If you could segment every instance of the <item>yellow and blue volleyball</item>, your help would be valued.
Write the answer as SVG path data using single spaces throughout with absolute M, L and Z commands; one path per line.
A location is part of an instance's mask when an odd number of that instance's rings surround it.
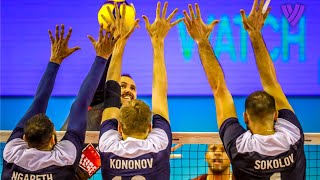
M 115 18 L 115 11 L 114 2 L 115 4 L 115 1 L 118 6 L 120 11 L 120 15 L 124 14 L 123 13 L 123 5 L 125 2 L 126 6 L 126 14 L 125 18 L 126 24 L 130 27 L 132 27 L 134 24 L 136 14 L 134 6 L 132 3 L 130 5 L 127 1 L 123 0 L 107 0 L 102 6 L 99 11 L 98 14 L 98 20 L 99 24 L 103 24 L 104 29 L 107 25 L 106 23 L 101 16 L 102 14 L 106 17 L 110 24 L 111 20 L 111 18 L 108 12 L 107 7 L 109 7 Z

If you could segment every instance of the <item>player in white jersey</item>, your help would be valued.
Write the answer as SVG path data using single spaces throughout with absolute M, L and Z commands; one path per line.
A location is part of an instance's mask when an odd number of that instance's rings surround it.
M 209 42 L 208 37 L 218 21 L 216 20 L 207 26 L 202 21 L 199 7 L 196 3 L 196 18 L 191 4 L 189 6 L 190 16 L 184 11 L 185 19 L 184 19 L 188 32 L 198 45 L 199 52 L 202 64 L 205 71 L 214 95 L 220 136 L 232 164 L 233 173 L 236 179 L 269 179 L 300 180 L 305 179 L 306 163 L 304 152 L 304 138 L 302 128 L 292 108 L 282 90 L 276 76 L 275 69 L 262 37 L 261 30 L 270 11 L 269 7 L 264 14 L 263 9 L 264 1 L 262 0 L 258 5 L 258 0 L 254 0 L 253 6 L 249 16 L 247 18 L 243 9 L 241 11 L 244 27 L 248 32 L 254 51 L 257 65 L 261 81 L 264 91 L 257 91 L 249 95 L 246 100 L 244 118 L 249 130 L 246 130 L 239 124 L 232 96 L 227 88 L 223 72 Z
M 168 113 L 167 92 L 168 87 L 164 55 L 164 40 L 169 30 L 181 20 L 176 21 L 172 23 L 170 22 L 177 12 L 177 8 L 166 19 L 167 2 L 165 3 L 161 16 L 160 9 L 160 1 L 157 5 L 156 18 L 153 24 L 150 24 L 147 17 L 143 16 L 145 21 L 147 30 L 150 36 L 153 47 L 154 56 L 152 96 L 152 113 L 148 105 L 139 100 L 131 100 L 129 103 L 123 104 L 120 109 L 120 76 L 121 72 L 122 56 L 127 39 L 133 30 L 126 29 L 122 19 L 125 15 L 125 8 L 122 16 L 120 19 L 119 10 L 116 6 L 116 17 L 113 21 L 117 24 L 123 25 L 120 39 L 114 50 L 109 70 L 107 76 L 107 83 L 106 90 L 105 105 L 106 109 L 104 110 L 101 125 L 99 143 L 99 147 L 102 165 L 102 175 L 104 179 L 141 179 L 164 180 L 169 179 L 170 173 L 170 166 L 169 161 L 172 142 L 172 137 Z

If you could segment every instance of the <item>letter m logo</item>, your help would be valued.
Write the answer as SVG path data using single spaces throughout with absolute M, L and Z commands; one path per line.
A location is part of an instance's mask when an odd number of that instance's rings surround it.
M 303 14 L 304 10 L 304 6 L 303 5 L 295 4 L 294 9 L 292 9 L 292 5 L 288 4 L 284 5 L 282 5 L 282 11 L 290 24 L 292 25 L 290 26 L 295 26 L 298 22 Z

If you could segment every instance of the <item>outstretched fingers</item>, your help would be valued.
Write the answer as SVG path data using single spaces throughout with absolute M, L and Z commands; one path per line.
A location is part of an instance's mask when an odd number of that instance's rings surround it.
M 75 52 L 76 51 L 82 49 L 78 46 L 74 47 L 69 49 L 70 53 L 71 54 Z
M 126 11 L 126 4 L 125 3 L 121 4 L 123 5 L 123 10 L 121 18 L 121 26 L 124 27 L 126 22 L 125 23 Z
M 157 4 L 156 15 L 156 19 L 160 19 L 160 14 L 161 4 L 159 1 Z
M 162 18 L 166 18 L 166 15 L 168 6 L 168 2 L 165 2 L 164 5 L 162 12 Z
M 257 11 L 258 9 L 258 0 L 254 0 L 254 2 L 251 9 L 250 14 L 251 14 Z
M 194 21 L 195 19 L 194 11 L 191 4 L 188 5 L 190 16 L 191 16 L 191 20 Z
M 137 26 L 140 20 L 138 19 L 136 19 L 132 28 L 131 29 L 125 36 L 127 38 L 131 35 Z
M 258 12 L 262 12 L 264 4 L 264 0 L 260 0 L 260 2 Z
M 147 16 L 143 15 L 142 17 L 144 20 L 146 27 L 149 27 L 150 25 L 150 24 L 149 20 Z
M 191 25 L 191 21 L 190 17 L 185 9 L 183 12 L 185 21 L 190 25 Z
M 188 30 L 190 26 L 190 24 L 185 20 L 187 19 L 183 18 L 183 21 L 185 25 L 187 28 Z
M 167 21 L 169 21 L 170 22 L 176 14 L 178 12 L 178 8 L 175 8 L 173 12 L 168 16 Z
M 50 40 L 52 44 L 53 44 L 55 40 L 54 39 L 51 31 L 49 29 L 48 31 Z
M 252 28 L 247 21 L 247 19 L 245 11 L 242 9 L 241 8 L 240 13 L 242 18 L 243 24 L 246 30 L 247 29 L 252 29 Z
M 210 27 L 208 28 L 212 31 L 216 25 L 217 24 L 220 22 L 219 20 L 215 20 L 211 22 L 208 27 Z
M 264 14 L 263 15 L 265 20 L 267 18 L 271 10 L 271 7 L 268 7 L 268 8 Z
M 171 26 L 174 26 L 179 23 L 184 19 L 182 18 L 181 18 L 177 20 L 172 23 L 171 22 Z
M 116 2 L 115 1 L 114 6 L 115 10 L 116 20 L 119 20 L 120 18 L 120 13 L 119 8 Z
M 68 31 L 68 33 L 66 37 L 66 41 L 68 42 L 71 36 L 72 32 L 72 28 L 70 27 Z
M 116 21 L 114 16 L 109 6 L 108 5 L 107 10 L 109 15 L 113 23 Z M 102 14 L 103 15 L 101 15 L 103 19 L 107 24 L 108 22 L 108 21 L 106 17 Z
M 98 41 L 102 39 L 103 37 L 103 24 L 101 24 L 99 30 L 99 34 Z
M 93 45 L 97 42 L 96 41 L 91 35 L 87 35 L 88 39 L 90 40 Z
M 59 27 L 60 26 L 56 25 L 55 33 L 56 39 L 57 42 L 59 39 Z
M 60 37 L 61 41 L 64 37 L 64 24 L 61 24 L 61 28 Z
M 197 19 L 201 19 L 201 14 L 199 5 L 196 3 L 195 2 L 195 6 Z

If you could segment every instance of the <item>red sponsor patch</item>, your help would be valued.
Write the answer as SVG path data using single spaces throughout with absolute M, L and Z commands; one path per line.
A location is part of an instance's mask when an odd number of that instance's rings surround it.
M 90 177 L 101 167 L 101 163 L 100 156 L 98 152 L 95 147 L 91 144 L 88 144 L 83 150 L 81 156 L 79 164 L 80 167 L 88 173 Z

